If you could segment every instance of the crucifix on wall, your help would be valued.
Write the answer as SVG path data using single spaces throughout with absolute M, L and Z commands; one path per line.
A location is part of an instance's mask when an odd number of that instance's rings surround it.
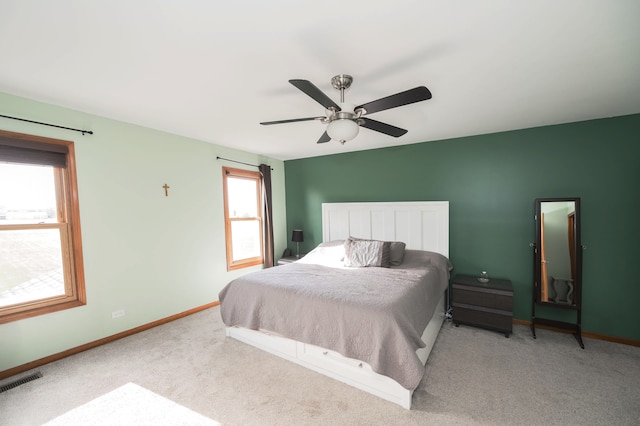
M 165 196 L 168 196 L 168 189 L 171 187 L 165 183 L 163 186 L 163 187 L 165 191 Z

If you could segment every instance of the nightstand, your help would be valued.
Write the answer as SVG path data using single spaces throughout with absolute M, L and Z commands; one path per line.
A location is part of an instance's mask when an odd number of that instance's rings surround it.
M 482 283 L 478 281 L 478 277 L 465 275 L 456 275 L 452 280 L 452 295 L 453 321 L 455 325 L 464 324 L 486 328 L 502 332 L 507 338 L 512 332 L 513 304 L 513 290 L 510 280 L 490 278 L 488 282 Z
M 287 257 L 280 258 L 277 262 L 277 265 L 283 265 L 287 264 L 292 263 L 302 258 L 302 255 L 299 259 L 295 256 L 289 256 Z

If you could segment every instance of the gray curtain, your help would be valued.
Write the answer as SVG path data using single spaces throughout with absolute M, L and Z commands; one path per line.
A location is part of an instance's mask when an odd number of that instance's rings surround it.
M 272 207 L 271 169 L 270 165 L 261 164 L 258 166 L 262 176 L 263 210 L 263 223 L 264 259 L 264 264 L 265 268 L 272 267 L 274 266 L 274 247 L 273 230 Z

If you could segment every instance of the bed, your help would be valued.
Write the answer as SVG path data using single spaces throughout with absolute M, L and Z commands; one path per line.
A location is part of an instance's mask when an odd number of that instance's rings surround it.
M 444 319 L 446 293 L 451 265 L 448 259 L 448 202 L 407 202 L 403 203 L 326 203 L 322 205 L 323 243 L 297 262 L 247 274 L 232 281 L 220 292 L 221 312 L 229 336 L 410 409 L 412 395 L 422 379 L 425 364 Z

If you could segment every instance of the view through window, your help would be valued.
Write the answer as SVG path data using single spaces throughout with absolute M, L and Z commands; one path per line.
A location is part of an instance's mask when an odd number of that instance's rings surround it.
M 56 195 L 54 171 L 54 167 L 0 163 L 0 226 L 4 227 L 0 235 L 0 307 L 49 297 L 64 295 L 63 262 L 61 239 L 61 228 L 57 223 Z M 14 225 L 9 230 L 5 225 Z
M 262 236 L 261 193 L 261 182 L 260 173 L 237 169 L 223 168 L 223 176 L 224 186 L 227 259 L 228 270 L 232 270 L 263 263 Z

